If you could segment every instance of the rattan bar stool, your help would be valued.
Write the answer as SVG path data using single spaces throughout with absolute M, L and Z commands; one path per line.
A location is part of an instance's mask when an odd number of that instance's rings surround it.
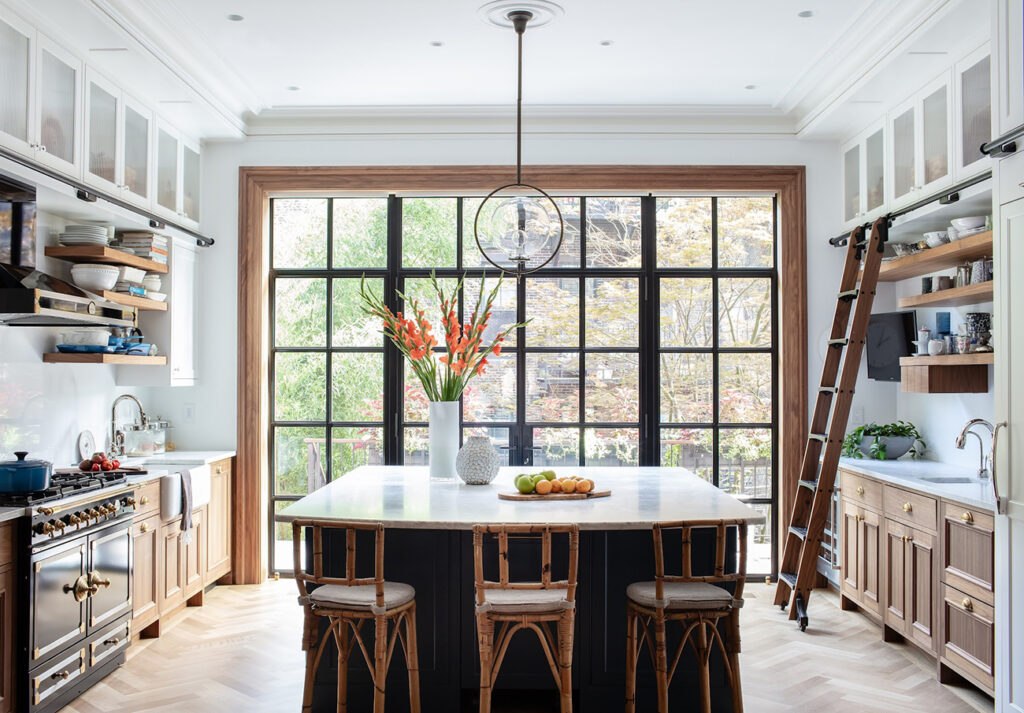
M 303 649 L 307 652 L 302 707 L 303 713 L 311 713 L 314 677 L 327 642 L 333 638 L 338 650 L 337 673 L 337 713 L 347 713 L 347 666 L 354 647 L 358 647 L 370 671 L 374 687 L 374 713 L 384 713 L 386 676 L 397 641 L 404 652 L 408 671 L 410 706 L 411 713 L 420 713 L 418 664 L 416 643 L 415 590 L 408 584 L 385 581 L 383 573 L 384 557 L 384 524 L 341 523 L 311 520 L 295 520 L 293 524 L 294 575 L 300 592 L 299 602 L 305 610 Z M 345 531 L 345 577 L 325 577 L 323 563 L 323 533 L 324 529 Z M 375 560 L 373 577 L 356 577 L 356 534 L 359 530 L 374 531 Z M 301 551 L 301 531 L 309 527 L 311 534 L 308 542 L 312 549 L 312 574 L 304 569 Z M 373 645 L 372 652 L 363 640 L 362 627 L 368 621 L 373 623 Z M 327 631 L 320 637 L 320 618 L 327 619 Z
M 634 713 L 636 706 L 636 669 L 641 646 L 645 643 L 652 657 L 655 669 L 659 713 L 668 713 L 668 689 L 687 642 L 692 646 L 698 663 L 700 712 L 711 713 L 709 666 L 710 655 L 716 641 L 719 645 L 732 691 L 733 713 L 742 713 L 743 707 L 738 655 L 740 651 L 739 616 L 746 575 L 747 525 L 738 519 L 705 521 L 656 523 L 653 527 L 655 566 L 655 581 L 631 583 L 627 588 L 626 712 Z M 715 529 L 715 549 L 714 574 L 694 577 L 691 541 L 693 530 Z M 681 575 L 666 575 L 663 545 L 664 530 L 679 530 L 681 537 Z M 737 573 L 725 574 L 727 530 L 735 526 L 739 545 Z M 666 628 L 669 621 L 679 621 L 684 628 L 682 639 L 670 662 L 668 657 Z M 725 642 L 718 629 L 719 619 L 727 619 Z M 734 590 L 731 594 L 723 585 L 734 582 Z
M 537 635 L 559 691 L 561 713 L 572 713 L 572 691 L 571 668 L 574 637 L 575 602 L 578 563 L 579 529 L 577 525 L 476 525 L 473 529 L 476 610 L 481 676 L 479 713 L 490 713 L 492 690 L 512 636 L 521 629 L 530 629 Z M 542 550 L 540 581 L 509 581 L 509 534 L 519 537 L 540 536 Z M 552 534 L 568 533 L 568 571 L 566 580 L 552 580 Z M 489 534 L 497 535 L 499 581 L 487 581 L 484 577 L 483 550 L 484 537 Z

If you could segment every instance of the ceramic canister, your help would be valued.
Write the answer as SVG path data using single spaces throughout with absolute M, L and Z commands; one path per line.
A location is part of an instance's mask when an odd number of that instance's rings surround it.
M 945 342 L 940 339 L 933 339 L 928 342 L 928 354 L 931 356 L 937 356 L 945 353 Z

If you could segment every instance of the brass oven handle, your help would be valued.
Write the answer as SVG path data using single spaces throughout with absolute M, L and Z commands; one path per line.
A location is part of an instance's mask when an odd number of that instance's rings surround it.
M 961 520 L 965 523 L 972 524 L 974 520 L 972 512 L 966 511 L 961 515 Z
M 65 671 L 58 672 L 51 675 L 51 679 L 58 679 L 67 680 L 70 676 L 70 672 L 67 670 L 63 670 Z
M 76 602 L 80 602 L 99 591 L 97 586 L 91 585 L 85 576 L 79 576 L 72 585 L 66 584 L 63 587 L 63 593 L 72 593 Z
M 52 515 L 54 512 L 53 508 L 47 507 L 37 507 L 37 513 L 48 517 Z
M 91 571 L 88 576 L 88 584 L 94 587 L 94 593 L 95 591 L 95 587 L 102 586 L 109 589 L 111 585 L 111 580 L 108 578 L 101 578 L 101 574 L 97 571 Z

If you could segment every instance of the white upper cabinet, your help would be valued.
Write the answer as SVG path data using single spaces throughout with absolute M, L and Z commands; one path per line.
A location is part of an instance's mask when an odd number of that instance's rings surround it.
M 165 215 L 171 220 L 180 224 L 193 227 L 198 225 L 199 215 L 200 163 L 200 152 L 198 144 L 186 139 L 170 126 L 158 122 L 156 146 L 156 211 Z
M 994 103 L 992 138 L 997 138 L 1024 124 L 1024 4 L 1019 0 L 994 0 L 994 12 L 992 30 L 992 37 L 994 45 L 992 75 L 992 83 L 996 89 Z M 1023 144 L 1018 139 L 1018 147 Z
M 153 167 L 152 155 L 153 149 L 153 113 L 142 104 L 126 95 L 123 98 L 122 126 L 123 148 L 122 153 L 123 159 L 122 188 L 127 199 L 147 207 L 152 203 Z
M 32 28 L 13 18 L 2 18 L 0 22 L 0 144 L 28 156 L 34 155 L 32 129 L 34 114 L 32 100 L 34 96 L 33 87 L 33 78 L 35 43 L 35 33 Z
M 199 222 L 200 178 L 200 152 L 197 145 L 187 141 L 182 141 L 182 217 L 195 223 Z
M 123 158 L 121 117 L 123 108 L 120 89 L 90 69 L 87 73 L 85 93 L 85 134 L 87 140 L 84 167 L 84 177 L 86 181 L 110 192 L 120 191 Z
M 851 229 L 857 225 L 871 221 L 885 212 L 885 167 L 886 149 L 884 121 L 878 121 L 842 147 L 841 154 L 843 177 L 843 213 L 842 217 L 844 229 Z
M 991 159 L 980 151 L 980 146 L 992 139 L 991 92 L 991 65 L 988 45 L 986 44 L 958 62 L 954 69 L 956 96 L 956 110 L 954 179 L 960 181 L 989 168 Z
M 37 39 L 35 147 L 35 160 L 78 178 L 81 174 L 81 88 L 82 63 L 74 56 L 41 34 Z
M 951 74 L 946 72 L 889 113 L 888 126 L 891 143 L 891 157 L 888 174 L 890 211 L 909 204 L 952 183 L 953 128 Z

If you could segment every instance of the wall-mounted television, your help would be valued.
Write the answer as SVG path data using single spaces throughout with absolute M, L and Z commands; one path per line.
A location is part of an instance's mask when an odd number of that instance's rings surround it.
M 904 311 L 902 312 L 878 313 L 871 315 L 867 331 L 866 350 L 868 377 L 875 380 L 886 381 L 901 381 L 900 358 L 915 353 L 913 342 L 916 338 L 916 311 Z
M 36 254 L 36 197 L 33 189 L 0 178 L 0 263 L 17 266 L 34 267 Z

